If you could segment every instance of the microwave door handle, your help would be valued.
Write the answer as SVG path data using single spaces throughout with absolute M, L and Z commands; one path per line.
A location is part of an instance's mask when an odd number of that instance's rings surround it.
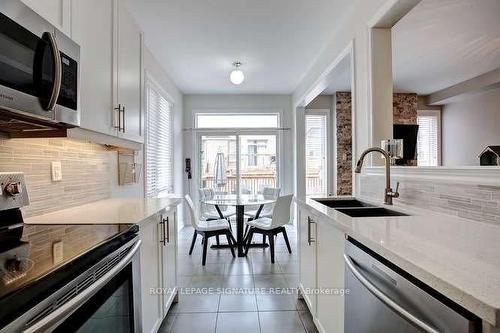
M 391 309 L 399 315 L 414 325 L 426 332 L 431 333 L 441 333 L 437 329 L 418 318 L 389 297 L 374 285 L 356 268 L 354 263 L 348 255 L 344 254 L 344 260 L 348 268 L 363 286 L 382 302 Z
M 40 332 L 49 331 L 55 327 L 73 313 L 105 285 L 130 262 L 139 249 L 142 241 L 138 239 L 124 258 L 114 267 L 94 283 L 89 286 L 79 294 L 57 309 L 23 331 L 24 332 Z
M 60 92 L 62 80 L 62 66 L 60 52 L 54 34 L 49 32 L 45 32 L 44 35 L 47 39 L 51 47 L 52 52 L 52 56 L 54 64 L 54 82 L 51 95 L 48 103 L 47 110 L 53 110 L 56 105 Z

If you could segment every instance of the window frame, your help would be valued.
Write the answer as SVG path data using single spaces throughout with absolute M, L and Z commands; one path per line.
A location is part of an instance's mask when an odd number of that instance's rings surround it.
M 198 130 L 238 130 L 272 130 L 279 129 L 281 125 L 281 114 L 278 110 L 274 110 L 270 112 L 261 112 L 254 110 L 202 110 L 204 111 L 193 110 L 194 115 L 193 124 L 194 128 Z M 276 127 L 199 127 L 198 118 L 200 115 L 203 116 L 209 115 L 216 116 L 256 116 L 275 116 L 277 123 Z
M 417 110 L 417 124 L 418 122 L 418 117 L 423 116 L 429 116 L 436 117 L 437 121 L 437 167 L 442 166 L 442 111 L 440 110 L 427 110 L 421 109 L 423 110 Z M 418 146 L 418 141 L 417 143 L 417 148 Z M 418 160 L 418 155 L 417 157 L 417 162 Z
M 143 102 L 145 122 L 143 158 L 144 160 L 144 182 L 143 186 L 144 190 L 144 197 L 148 197 L 148 163 L 148 137 L 150 128 L 149 127 L 149 98 L 148 89 L 153 88 L 160 96 L 166 100 L 170 107 L 170 132 L 168 135 L 170 139 L 171 150 L 170 154 L 171 166 L 170 170 L 171 176 L 170 174 L 171 181 L 170 188 L 156 193 L 155 197 L 159 197 L 175 194 L 175 182 L 174 143 L 174 116 L 175 100 L 167 93 L 153 76 L 147 70 L 145 73 L 143 93 L 144 93 L 144 102 Z

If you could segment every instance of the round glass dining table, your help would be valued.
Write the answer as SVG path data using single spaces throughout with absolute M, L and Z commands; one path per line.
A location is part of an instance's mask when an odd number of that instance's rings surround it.
M 265 204 L 273 204 L 276 200 L 272 199 L 268 199 L 261 195 L 215 195 L 212 199 L 206 200 L 202 200 L 202 203 L 208 205 L 213 205 L 218 213 L 221 219 L 225 219 L 223 213 L 220 207 L 231 206 L 235 207 L 236 213 L 236 241 L 237 253 L 239 257 L 245 257 L 244 244 L 244 219 L 245 207 L 259 206 L 256 213 L 255 219 L 259 218 L 259 216 Z M 218 246 L 223 248 L 223 245 Z

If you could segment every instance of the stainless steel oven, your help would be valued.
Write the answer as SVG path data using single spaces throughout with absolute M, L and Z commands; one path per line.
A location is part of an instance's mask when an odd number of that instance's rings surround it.
M 79 100 L 79 66 L 80 48 L 76 43 L 18 0 L 3 0 L 0 9 L 0 117 L 2 129 L 6 131 L 25 130 L 35 130 L 43 125 L 55 127 L 74 127 L 80 125 Z
M 116 332 L 141 332 L 141 312 L 139 253 L 141 243 L 136 234 L 129 232 L 108 242 L 89 254 L 83 256 L 65 267 L 55 271 L 51 277 L 52 281 L 43 279 L 34 283 L 28 288 L 22 289 L 3 301 L 13 305 L 2 315 L 2 319 L 8 319 L 8 312 L 12 314 L 13 320 L 3 327 L 0 332 Z M 61 286 L 46 296 L 43 292 L 51 289 L 47 286 L 56 282 Z M 82 269 L 88 262 L 94 262 L 90 267 Z M 96 262 L 93 260 L 99 256 L 103 258 Z M 102 254 L 108 252 L 104 258 Z M 80 271 L 77 275 L 73 274 Z

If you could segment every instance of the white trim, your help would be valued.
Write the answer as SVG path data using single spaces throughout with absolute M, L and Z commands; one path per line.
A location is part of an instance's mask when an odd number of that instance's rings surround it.
M 437 181 L 451 183 L 472 183 L 478 185 L 491 185 L 500 186 L 500 167 L 489 167 L 485 166 L 481 167 L 396 167 L 391 167 L 391 175 L 396 178 L 416 180 Z M 366 167 L 361 175 L 376 176 L 385 176 L 385 167 Z

